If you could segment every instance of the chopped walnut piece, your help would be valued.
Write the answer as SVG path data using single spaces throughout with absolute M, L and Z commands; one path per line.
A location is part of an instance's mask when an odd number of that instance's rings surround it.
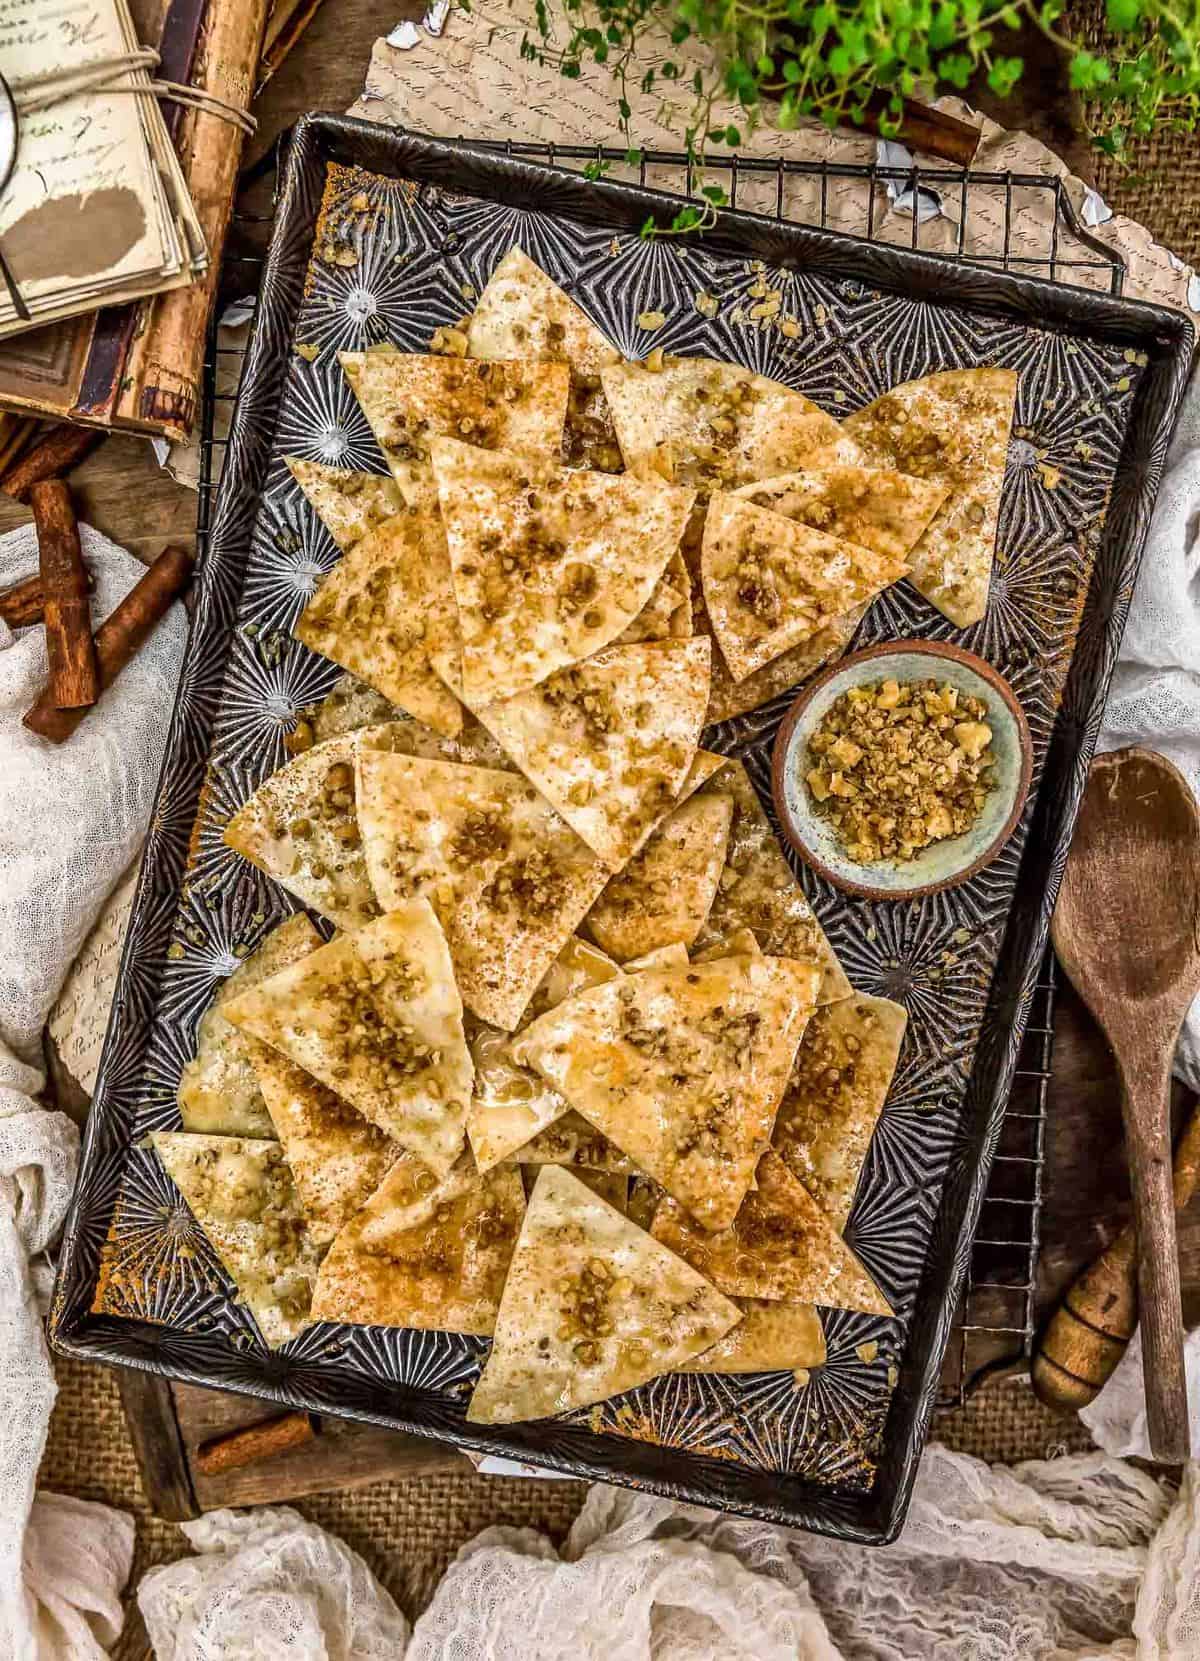
M 901 684 L 893 679 L 850 688 L 834 702 L 808 741 L 807 785 L 820 816 L 830 822 L 850 857 L 862 863 L 909 858 L 933 842 L 967 832 L 978 818 L 992 784 L 991 728 L 986 721 L 987 705 L 980 699 L 933 680 Z

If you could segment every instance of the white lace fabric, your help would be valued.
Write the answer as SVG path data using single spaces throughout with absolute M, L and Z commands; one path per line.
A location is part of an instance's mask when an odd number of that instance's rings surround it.
M 460 1551 L 410 1636 L 395 1603 L 353 1551 L 288 1509 L 217 1513 L 183 1527 L 198 1555 L 147 1574 L 138 1596 L 158 1661 L 377 1661 L 807 1661 L 1099 1661 L 1126 1656 L 1159 1661 L 1194 1661 L 1200 1654 L 1200 1498 L 1194 1466 L 1179 1490 L 1103 1453 L 1001 1469 L 933 1445 L 924 1456 L 905 1535 L 888 1549 L 864 1548 L 600 1485 L 592 1489 L 561 1553 L 534 1530 L 490 1527 Z
M 132 1523 L 118 1512 L 58 1496 L 33 1494 L 56 1390 L 41 1321 L 51 1278 L 46 1254 L 61 1227 L 78 1163 L 78 1134 L 68 1118 L 39 1107 L 41 1034 L 49 1009 L 105 897 L 131 860 L 146 833 L 185 631 L 183 611 L 177 605 L 70 741 L 55 747 L 27 732 L 20 721 L 46 679 L 44 631 L 31 628 L 14 637 L 0 624 L 0 1068 L 0 1661 L 88 1661 L 103 1654 L 121 1626 L 119 1597 L 132 1559 Z M 94 576 L 93 619 L 105 617 L 144 570 L 131 556 L 86 526 L 80 528 L 84 555 Z M 37 571 L 37 542 L 31 525 L 0 539 L 0 589 Z

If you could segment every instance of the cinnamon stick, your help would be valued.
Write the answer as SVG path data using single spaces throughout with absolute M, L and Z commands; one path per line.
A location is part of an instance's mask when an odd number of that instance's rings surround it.
M 0 490 L 21 502 L 29 502 L 32 486 L 41 481 L 60 477 L 69 472 L 103 441 L 106 434 L 96 429 L 63 424 L 54 427 L 0 476 Z
M 191 556 L 178 547 L 168 547 L 98 629 L 95 640 L 101 691 L 108 688 L 136 653 L 173 602 L 186 588 L 192 569 Z M 58 709 L 47 687 L 24 717 L 24 725 L 33 732 L 57 744 L 71 736 L 86 713 L 86 709 Z
M 244 1467 L 275 1456 L 314 1440 L 314 1428 L 310 1415 L 305 1412 L 293 1412 L 282 1416 L 239 1429 L 201 1444 L 195 1455 L 195 1466 L 203 1475 L 215 1475 Z
M 48 694 L 59 709 L 86 708 L 95 702 L 99 691 L 97 664 L 89 611 L 87 574 L 82 555 L 77 521 L 68 487 L 61 479 L 44 479 L 31 486 L 30 497 L 38 537 L 40 574 L 44 598 L 44 622 L 49 670 Z
M 44 618 L 44 590 L 40 573 L 32 576 L 0 593 L 0 620 L 13 629 L 23 628 L 42 622 Z M 89 569 L 87 575 L 89 591 L 92 586 L 92 577 Z

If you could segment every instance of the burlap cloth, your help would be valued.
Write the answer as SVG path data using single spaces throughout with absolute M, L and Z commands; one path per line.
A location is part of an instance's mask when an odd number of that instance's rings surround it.
M 495 1521 L 542 1530 L 557 1542 L 564 1537 L 583 1498 L 585 1485 L 477 1475 L 464 1463 L 463 1469 L 288 1502 L 358 1550 L 411 1618 L 423 1607 L 458 1546 Z M 150 1566 L 188 1554 L 178 1528 L 155 1517 L 144 1500 L 113 1371 L 61 1358 L 56 1367 L 60 1392 L 40 1480 L 45 1487 L 132 1510 L 137 1520 L 137 1547 L 130 1590 Z M 1194 134 L 1162 135 L 1136 146 L 1131 170 L 1102 163 L 1097 171 L 1097 186 L 1115 210 L 1143 223 L 1157 240 L 1200 266 L 1200 142 Z M 938 1414 L 933 1433 L 949 1447 L 997 1463 L 1089 1449 L 1092 1439 L 1075 1417 L 1054 1414 L 1037 1403 L 1025 1378 L 1001 1378 L 988 1383 L 963 1408 Z M 136 1608 L 116 1652 L 119 1661 L 139 1661 L 148 1651 Z
M 423 1475 L 410 1481 L 390 1480 L 346 1493 L 331 1492 L 288 1503 L 356 1548 L 411 1618 L 421 1610 L 457 1549 L 486 1525 L 499 1522 L 538 1529 L 558 1542 L 565 1536 L 585 1494 L 585 1484 L 478 1475 L 464 1464 L 463 1470 Z M 153 1516 L 144 1498 L 113 1370 L 59 1358 L 56 1368 L 60 1392 L 41 1475 L 42 1486 L 132 1510 L 137 1521 L 137 1546 L 130 1587 L 134 1589 L 147 1568 L 188 1554 L 188 1547 L 176 1526 Z M 934 1434 L 949 1447 L 995 1462 L 1007 1463 L 1091 1448 L 1092 1439 L 1074 1416 L 1054 1414 L 1037 1403 L 1024 1377 L 989 1382 L 964 1408 L 938 1414 Z M 139 1661 L 146 1654 L 144 1634 L 135 1607 L 115 1654 L 119 1661 Z

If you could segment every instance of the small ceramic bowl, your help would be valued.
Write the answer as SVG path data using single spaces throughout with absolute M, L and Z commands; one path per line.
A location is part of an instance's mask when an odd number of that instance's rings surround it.
M 811 867 L 840 889 L 871 899 L 908 899 L 955 886 L 974 876 L 996 857 L 1016 827 L 1028 795 L 1032 770 L 1032 746 L 1025 715 L 1009 684 L 991 665 L 972 653 L 943 642 L 910 640 L 863 649 L 833 664 L 810 683 L 795 700 L 779 728 L 773 750 L 772 783 L 776 812 L 788 841 Z M 909 860 L 863 864 L 849 857 L 831 825 L 818 812 L 805 779 L 808 740 L 838 697 L 852 687 L 892 679 L 901 683 L 932 678 L 984 699 L 992 732 L 993 785 L 979 817 L 968 833 L 935 842 Z

